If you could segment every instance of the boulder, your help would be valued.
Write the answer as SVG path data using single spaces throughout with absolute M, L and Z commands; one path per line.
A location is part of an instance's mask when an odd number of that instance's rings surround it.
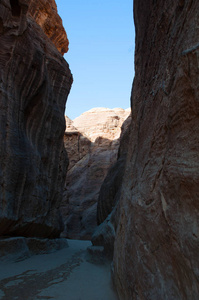
M 114 217 L 112 212 L 97 228 L 94 232 L 92 236 L 91 243 L 92 241 L 93 246 L 103 247 L 104 251 L 104 254 L 108 257 L 112 259 L 114 250 L 115 233 L 115 229 L 113 224 L 113 220 L 112 220 Z

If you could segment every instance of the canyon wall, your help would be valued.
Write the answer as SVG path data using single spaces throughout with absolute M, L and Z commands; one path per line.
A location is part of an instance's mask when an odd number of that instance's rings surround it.
M 126 162 L 127 151 L 128 147 L 129 139 L 129 134 L 131 119 L 131 115 L 124 121 L 124 122 L 121 128 L 121 133 L 119 141 L 120 142 L 116 162 L 110 167 L 104 180 L 100 188 L 97 206 L 97 222 L 98 226 L 93 233 L 91 241 L 93 245 L 93 249 L 97 248 L 94 246 L 101 246 L 102 251 L 105 256 L 112 260 L 113 256 L 114 248 L 115 234 L 117 229 L 118 223 L 118 219 L 120 209 L 119 206 L 119 201 L 121 194 L 121 190 Z
M 59 210 L 63 189 L 68 161 L 65 149 L 63 145 L 63 139 L 65 128 L 64 112 L 66 99 L 72 83 L 72 76 L 68 65 L 61 55 L 68 50 L 68 40 L 57 12 L 55 1 L 33 0 L 1 0 L 0 6 L 0 121 L 0 235 L 15 236 L 13 235 L 47 237 L 57 237 L 63 228 Z
M 67 151 L 69 159 L 69 164 L 62 206 L 61 209 L 63 216 L 65 226 L 63 234 L 64 237 L 76 239 L 90 239 L 94 230 L 97 225 L 97 205 L 98 197 L 101 185 L 110 167 L 117 160 L 117 156 L 121 127 L 124 121 L 130 113 L 130 109 L 125 110 L 121 109 L 94 108 L 84 113 L 73 121 L 66 117 L 66 130 L 64 140 L 65 147 Z
M 140 299 L 154 300 L 189 299 L 196 300 L 199 296 L 199 179 L 199 14 L 199 0 L 162 1 L 140 0 L 134 0 L 134 16 L 136 28 L 135 75 L 132 93 L 132 119 L 126 167 L 123 180 L 122 193 L 120 200 L 120 215 L 114 250 L 113 278 L 121 300 Z

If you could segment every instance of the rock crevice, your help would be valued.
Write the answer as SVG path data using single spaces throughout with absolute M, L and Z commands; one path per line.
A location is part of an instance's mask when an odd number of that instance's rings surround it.
M 122 124 L 130 113 L 130 109 L 125 110 L 121 109 L 96 108 L 84 113 L 73 121 L 67 118 L 66 121 L 67 125 L 65 135 L 65 147 L 68 153 L 70 163 L 67 175 L 64 196 L 62 206 L 62 211 L 65 225 L 64 234 L 65 237 L 76 239 L 90 239 L 94 230 L 97 225 L 97 202 L 100 188 L 110 166 L 116 161 L 119 144 L 119 140 Z

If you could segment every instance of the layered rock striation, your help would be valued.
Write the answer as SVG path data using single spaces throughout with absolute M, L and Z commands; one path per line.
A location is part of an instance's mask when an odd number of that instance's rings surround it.
M 67 125 L 65 135 L 65 145 L 70 161 L 67 175 L 62 210 L 65 227 L 63 235 L 68 238 L 81 239 L 90 239 L 93 232 L 97 224 L 97 203 L 100 187 L 111 165 L 117 160 L 117 156 L 121 126 L 130 113 L 130 110 L 116 109 L 95 108 L 81 115 L 73 121 L 66 119 Z
M 114 250 L 114 264 L 113 271 L 115 284 L 121 299 L 145 299 L 149 300 L 164 299 L 199 299 L 199 262 L 198 258 L 199 246 L 199 153 L 199 75 L 199 4 L 198 0 L 170 1 L 134 0 L 134 13 L 136 29 L 135 74 L 132 96 L 132 119 L 127 159 L 120 201 L 120 215 Z
M 62 229 L 62 223 L 59 208 L 62 195 L 68 161 L 65 149 L 63 145 L 63 139 L 65 128 L 64 112 L 66 99 L 72 83 L 72 76 L 68 65 L 61 54 L 67 50 L 68 40 L 57 12 L 55 1 L 1 0 L 0 5 L 0 102 L 1 107 L 0 114 L 0 235 L 15 236 L 13 235 L 47 237 L 57 237 Z M 60 31 L 58 37 L 55 28 Z

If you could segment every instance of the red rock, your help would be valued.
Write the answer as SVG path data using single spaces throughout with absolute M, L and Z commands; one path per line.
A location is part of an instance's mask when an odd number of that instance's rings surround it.
M 60 17 L 57 12 L 57 6 L 54 0 L 31 0 L 29 5 L 28 12 L 33 18 L 36 22 L 43 30 L 44 32 L 53 43 L 62 55 L 68 51 L 68 47 L 69 43 L 65 30 L 62 24 L 62 21 Z
M 199 101 L 199 75 L 198 61 L 199 46 L 198 42 L 199 32 L 199 4 L 198 0 L 188 1 L 170 1 L 134 0 L 134 10 L 136 30 L 135 77 L 132 95 L 132 120 L 129 147 L 120 203 L 120 216 L 115 243 L 114 256 L 114 278 L 120 299 L 145 299 L 149 300 L 168 299 L 189 299 L 196 300 L 199 296 L 199 203 L 198 199 L 199 191 Z
M 63 137 L 65 129 L 64 111 L 66 99 L 71 87 L 72 77 L 68 65 L 60 53 L 66 50 L 67 38 L 56 10 L 56 5 L 54 1 L 41 1 L 13 0 L 13 1 L 0 1 L 0 103 L 1 107 L 0 114 L 0 226 L 0 235 L 15 235 L 30 236 L 57 237 L 62 229 L 62 223 L 60 217 L 59 204 L 62 198 L 63 187 L 68 162 L 65 150 L 63 146 Z M 61 35 L 56 38 L 53 33 L 56 26 L 59 30 Z M 47 32 L 46 25 L 50 31 Z

